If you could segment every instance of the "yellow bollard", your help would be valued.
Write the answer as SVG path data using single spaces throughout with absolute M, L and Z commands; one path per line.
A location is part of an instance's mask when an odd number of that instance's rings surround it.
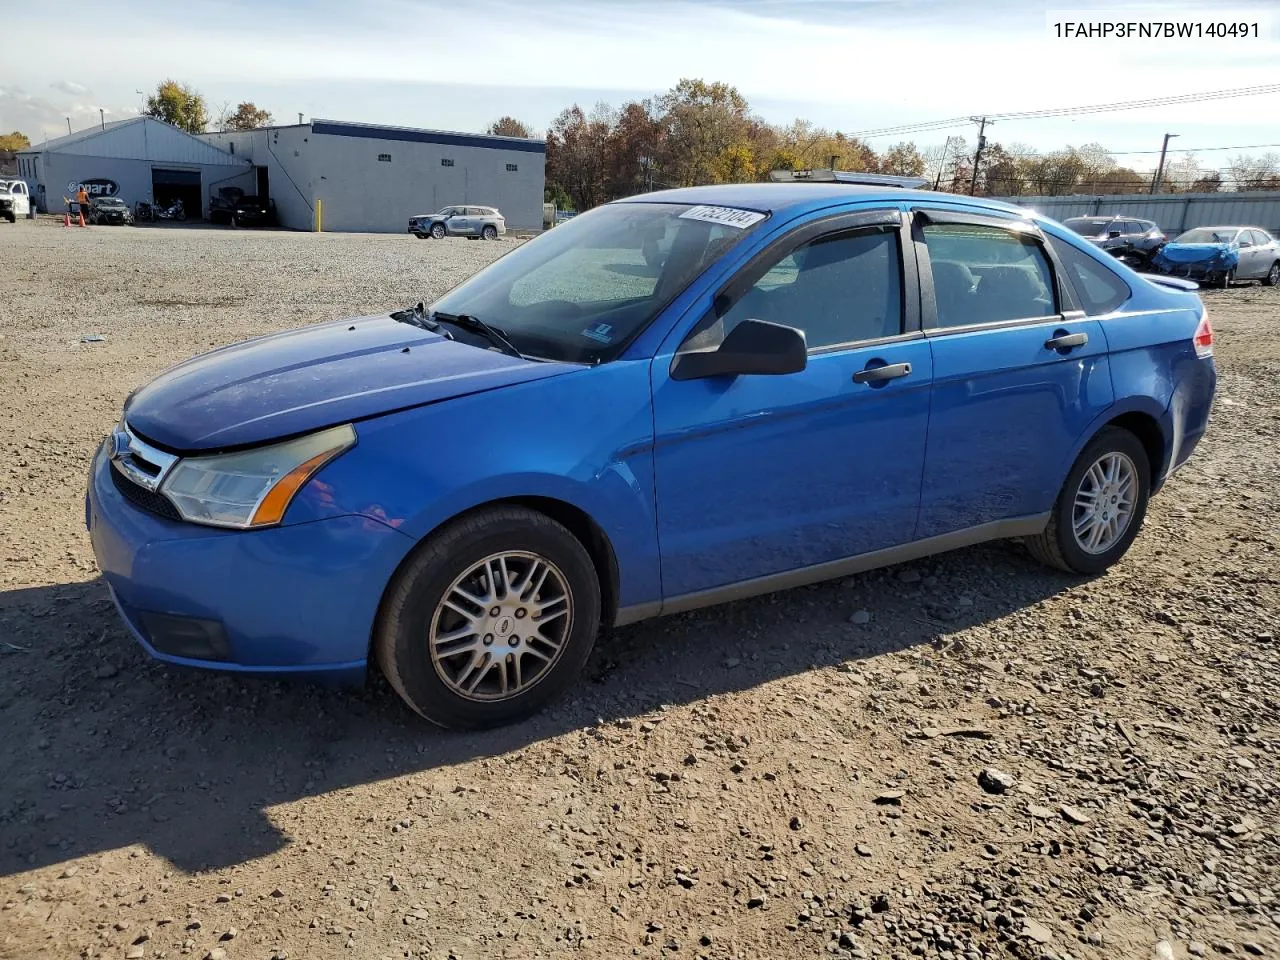
M 323 207 L 322 200 L 317 198 L 315 202 L 315 232 L 323 232 Z

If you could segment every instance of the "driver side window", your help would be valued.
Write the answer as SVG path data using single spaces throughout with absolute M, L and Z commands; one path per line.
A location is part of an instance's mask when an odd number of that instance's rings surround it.
M 809 353 L 841 345 L 898 335 L 903 332 L 903 300 L 900 244 L 897 228 L 866 228 L 820 237 L 778 258 L 747 291 L 721 314 L 711 313 L 681 350 L 697 350 L 716 346 L 741 320 L 754 319 L 790 326 L 804 332 Z

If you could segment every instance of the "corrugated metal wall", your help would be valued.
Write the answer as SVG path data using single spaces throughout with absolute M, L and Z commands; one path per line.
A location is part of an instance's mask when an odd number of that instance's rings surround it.
M 1240 225 L 1262 227 L 1280 235 L 1280 192 L 1242 192 L 1238 193 L 1213 193 L 1146 195 L 1021 197 L 1000 198 L 1007 202 L 1032 209 L 1058 221 L 1078 216 L 1111 215 L 1129 216 L 1155 221 L 1165 233 L 1171 236 L 1196 226 Z

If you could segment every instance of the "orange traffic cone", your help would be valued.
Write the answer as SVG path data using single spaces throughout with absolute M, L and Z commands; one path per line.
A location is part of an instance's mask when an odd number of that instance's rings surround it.
M 64 213 L 64 222 L 63 227 L 69 228 L 71 224 L 70 217 L 69 213 Z
M 84 220 L 83 210 L 79 214 L 79 227 L 86 227 L 85 218 Z

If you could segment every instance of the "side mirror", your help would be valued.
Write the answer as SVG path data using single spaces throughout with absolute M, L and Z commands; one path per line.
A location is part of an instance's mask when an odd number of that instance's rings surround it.
M 1243 240 L 1239 242 L 1239 248 L 1245 248 L 1253 246 L 1252 241 L 1247 240 Z
M 755 375 L 783 375 L 803 371 L 807 364 L 807 345 L 803 333 L 796 328 L 757 319 L 745 319 L 736 325 L 715 349 L 677 354 L 671 373 L 672 380 L 688 380 L 722 376 Z

